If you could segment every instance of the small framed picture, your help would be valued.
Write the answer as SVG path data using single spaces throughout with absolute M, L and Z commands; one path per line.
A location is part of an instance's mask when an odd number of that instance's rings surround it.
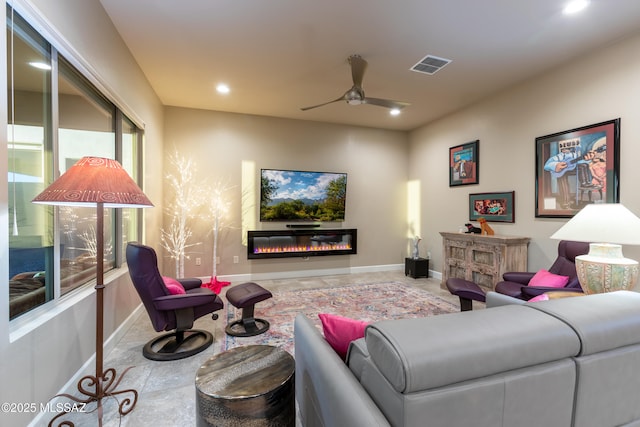
M 584 205 L 592 203 L 619 203 L 620 118 L 608 121 L 536 138 L 536 158 L 535 217 L 572 218 Z
M 477 193 L 469 195 L 469 221 L 477 221 L 480 217 L 484 218 L 489 222 L 504 222 L 515 223 L 515 218 L 514 203 L 515 191 L 509 192 Z
M 471 142 L 453 147 L 449 148 L 449 187 L 473 184 L 479 184 L 479 140 Z

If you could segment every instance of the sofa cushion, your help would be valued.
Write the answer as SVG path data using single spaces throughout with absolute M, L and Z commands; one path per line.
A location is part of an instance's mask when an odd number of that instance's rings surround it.
M 419 427 L 457 427 L 462 426 L 485 427 L 516 427 L 571 426 L 576 369 L 571 357 L 557 361 L 504 372 L 476 379 L 412 393 L 398 393 L 374 365 L 365 361 L 362 373 L 361 383 L 388 419 L 393 426 Z
M 637 386 L 640 382 L 640 372 L 636 367 L 640 365 L 640 296 L 638 292 L 619 291 L 615 292 L 552 300 L 531 305 L 532 309 L 540 310 L 565 322 L 573 328 L 581 339 L 582 345 L 580 356 L 575 358 L 578 375 L 574 408 L 574 425 L 582 427 L 619 426 L 638 426 L 640 418 L 640 408 L 637 403 Z
M 533 309 L 538 310 L 555 317 L 571 326 L 580 338 L 582 343 L 580 355 L 584 356 L 640 343 L 640 293 L 628 291 L 618 291 L 609 293 L 598 294 L 572 298 L 553 299 L 535 304 L 528 305 Z M 617 333 L 610 333 L 615 329 Z
M 482 377 L 513 369 L 522 368 L 577 355 L 580 350 L 580 342 L 572 328 L 559 320 L 530 308 L 540 304 L 507 305 L 490 309 L 447 314 L 427 318 L 407 319 L 377 322 L 368 326 L 366 330 L 366 342 L 371 359 L 390 384 L 400 393 L 409 393 Z
M 345 360 L 350 343 L 355 340 L 364 337 L 364 332 L 368 322 L 353 319 L 332 314 L 320 313 L 318 316 L 322 323 L 324 336 L 327 341 L 340 357 Z
M 564 276 L 553 274 L 546 270 L 540 270 L 533 276 L 527 286 L 542 287 L 546 287 L 561 288 L 566 286 L 569 280 L 569 276 Z
M 493 291 L 488 291 L 486 297 L 486 308 L 491 308 L 506 305 L 519 305 L 524 304 L 528 301 L 523 300 L 519 298 L 515 298 L 510 296 Z

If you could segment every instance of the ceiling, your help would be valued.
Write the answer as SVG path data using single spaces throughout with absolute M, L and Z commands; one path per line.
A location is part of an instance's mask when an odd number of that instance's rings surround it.
M 174 106 L 401 130 L 410 130 L 464 107 L 492 94 L 640 31 L 640 0 L 592 0 L 589 7 L 577 15 L 565 16 L 561 11 L 567 0 L 405 0 L 398 2 L 386 0 L 165 0 L 100 0 L 163 104 Z M 360 54 L 369 63 L 362 85 L 368 97 L 385 98 L 411 103 L 400 116 L 390 117 L 387 109 L 371 105 L 352 106 L 342 102 L 303 112 L 301 107 L 318 104 L 341 97 L 352 85 L 348 56 Z M 409 70 L 427 55 L 450 59 L 451 63 L 431 76 Z M 220 81 L 228 84 L 232 91 L 226 95 L 217 94 L 215 88 Z

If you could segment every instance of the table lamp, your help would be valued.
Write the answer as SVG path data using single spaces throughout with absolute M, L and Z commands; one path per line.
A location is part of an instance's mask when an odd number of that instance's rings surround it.
M 590 294 L 632 289 L 638 279 L 639 269 L 638 261 L 623 257 L 621 245 L 640 245 L 640 219 L 620 203 L 595 203 L 587 205 L 550 237 L 554 239 L 590 242 L 590 250 L 588 254 L 577 256 L 575 260 L 578 279 L 584 292 Z
M 131 207 L 135 208 L 152 207 L 153 205 L 134 181 L 116 160 L 96 157 L 84 157 L 75 164 L 41 193 L 32 200 L 33 203 L 51 205 L 89 207 L 95 206 L 97 210 L 96 243 L 96 342 L 96 365 L 95 376 L 87 375 L 80 379 L 77 386 L 79 392 L 88 397 L 82 399 L 68 394 L 57 395 L 81 403 L 89 403 L 96 402 L 97 406 L 99 425 L 102 426 L 102 398 L 129 393 L 129 397 L 119 401 L 119 411 L 121 416 L 129 413 L 137 402 L 137 391 L 132 389 L 124 390 L 115 390 L 128 369 L 118 378 L 114 368 L 103 370 L 103 318 L 104 312 L 103 301 L 104 279 L 104 208 L 116 208 Z M 67 413 L 63 412 L 54 417 L 49 426 L 58 418 Z M 65 425 L 73 426 L 72 422 L 65 422 Z

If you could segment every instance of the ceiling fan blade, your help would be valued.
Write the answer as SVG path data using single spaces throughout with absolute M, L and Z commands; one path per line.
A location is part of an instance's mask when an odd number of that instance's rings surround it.
M 390 109 L 401 109 L 410 105 L 409 103 L 384 99 L 366 97 L 362 86 L 362 82 L 368 63 L 359 55 L 351 55 L 348 59 L 352 72 L 352 77 L 354 85 L 339 98 L 317 105 L 301 108 L 302 112 L 340 101 L 346 101 L 349 105 L 369 104 Z
M 363 101 L 364 104 L 368 104 L 387 108 L 392 109 L 401 109 L 410 105 L 410 103 L 385 99 L 374 98 L 366 97 Z
M 331 101 L 330 101 L 316 105 L 301 108 L 302 111 L 305 111 L 323 106 L 340 101 L 346 100 L 345 99 L 345 95 L 342 95 L 342 96 L 338 98 Z
M 352 72 L 352 77 L 354 85 L 359 88 L 362 88 L 362 82 L 367 66 L 368 62 L 361 57 L 362 56 L 357 55 L 353 55 L 349 57 L 349 62 L 351 66 Z

